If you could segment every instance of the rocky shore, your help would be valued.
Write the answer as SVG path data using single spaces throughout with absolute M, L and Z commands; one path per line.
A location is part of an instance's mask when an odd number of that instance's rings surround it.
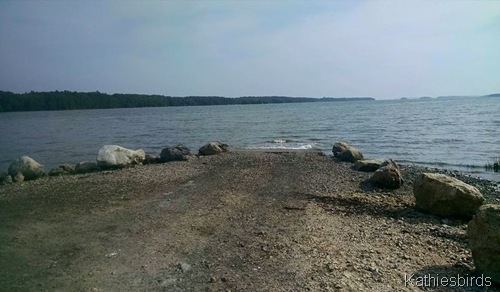
M 497 291 L 498 283 L 488 287 L 469 286 L 452 288 L 448 286 L 420 287 L 418 280 L 428 275 L 443 278 L 458 277 L 479 278 L 468 243 L 467 232 L 468 220 L 441 217 L 427 213 L 416 207 L 412 184 L 422 172 L 439 172 L 432 169 L 400 165 L 401 185 L 397 188 L 381 188 L 371 181 L 373 173 L 353 170 L 353 164 L 315 151 L 273 152 L 255 151 L 227 152 L 227 145 L 216 155 L 181 155 L 184 149 L 174 147 L 162 157 L 179 157 L 173 161 L 70 175 L 46 176 L 39 179 L 0 186 L 0 267 L 0 287 L 15 291 L 263 291 L 404 291 L 425 290 L 450 291 Z M 446 172 L 480 189 L 486 204 L 499 204 L 500 200 L 497 183 Z

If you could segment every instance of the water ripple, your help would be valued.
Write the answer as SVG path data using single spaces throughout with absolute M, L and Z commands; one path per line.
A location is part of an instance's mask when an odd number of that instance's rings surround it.
M 300 147 L 306 145 L 313 145 L 330 154 L 333 142 L 345 139 L 360 149 L 369 157 L 390 158 L 422 164 L 464 169 L 467 165 L 484 165 L 500 155 L 500 121 L 498 117 L 500 106 L 498 99 L 483 98 L 440 101 L 403 101 L 349 102 L 196 107 L 152 108 L 46 112 L 0 113 L 0 135 L 0 170 L 6 169 L 11 160 L 20 155 L 33 155 L 47 166 L 70 161 L 94 160 L 98 150 L 103 144 L 118 144 L 130 148 L 143 148 L 155 155 L 166 145 L 183 143 L 192 149 L 197 149 L 207 141 L 221 140 L 237 148 L 264 146 Z M 473 171 L 481 172 L 481 166 Z

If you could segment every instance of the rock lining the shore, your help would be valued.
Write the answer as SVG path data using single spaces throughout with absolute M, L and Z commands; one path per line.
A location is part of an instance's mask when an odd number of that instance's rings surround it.
M 342 161 L 351 162 L 353 163 L 359 160 L 363 160 L 364 159 L 362 153 L 356 148 L 350 145 L 345 141 L 337 141 L 332 148 L 333 155 L 337 158 Z
M 98 163 L 87 161 L 82 161 L 84 162 L 80 162 L 75 165 L 75 173 L 78 174 L 82 174 L 94 172 L 99 171 L 100 169 L 97 164 Z
M 98 167 L 102 169 L 106 169 L 121 168 L 137 164 L 141 164 L 145 159 L 145 153 L 142 149 L 134 150 L 128 149 L 121 146 L 115 145 L 104 145 L 99 149 L 97 159 L 96 158 Z
M 382 160 L 374 159 L 362 159 L 364 160 L 359 160 L 353 165 L 353 169 L 358 171 L 369 172 L 374 172 L 378 169 L 379 169 L 383 162 Z
M 478 270 L 488 276 L 498 283 L 500 283 L 500 205 L 495 205 L 489 204 L 480 207 L 478 211 L 469 223 L 467 232 L 469 240 L 469 245 L 472 251 L 474 262 Z
M 13 180 L 17 182 L 21 182 L 25 180 L 33 180 L 45 176 L 44 167 L 29 156 L 22 156 L 13 161 L 9 167 L 8 170 L 9 175 L 13 178 Z
M 188 160 L 189 155 L 191 155 L 190 150 L 189 148 L 182 144 L 177 144 L 177 145 L 164 148 L 161 152 L 159 156 L 159 160 L 163 163 L 173 161 L 184 161 Z
M 413 190 L 416 206 L 435 215 L 447 217 L 459 217 L 469 219 L 475 214 L 477 210 L 484 202 L 484 198 L 478 189 L 459 180 L 442 174 L 428 173 L 421 173 L 414 182 Z
M 70 164 L 62 164 L 50 170 L 49 175 L 50 176 L 68 175 L 76 173 L 75 172 L 75 166 Z
M 390 189 L 397 189 L 403 185 L 404 181 L 400 172 L 400 169 L 396 162 L 390 159 L 383 162 L 380 166 L 372 175 L 369 180 L 378 187 Z
M 214 141 L 216 142 L 210 142 L 206 144 L 199 148 L 199 155 L 205 156 L 209 155 L 213 155 L 229 151 L 229 146 L 226 144 L 219 141 Z

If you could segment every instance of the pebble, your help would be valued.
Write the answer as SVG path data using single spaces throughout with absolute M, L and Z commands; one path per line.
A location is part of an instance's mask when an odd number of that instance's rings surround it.
M 183 273 L 189 272 L 191 269 L 191 265 L 188 264 L 184 262 L 182 262 L 178 264 L 179 267 Z

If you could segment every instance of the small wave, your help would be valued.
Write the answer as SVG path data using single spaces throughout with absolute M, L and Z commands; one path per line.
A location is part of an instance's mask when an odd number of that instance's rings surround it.
M 432 141 L 434 143 L 462 143 L 466 141 L 462 139 L 450 138 L 437 138 Z
M 276 139 L 274 140 L 266 141 L 266 143 L 273 143 L 280 144 L 292 142 L 291 140 L 283 139 Z
M 483 165 L 471 164 L 449 163 L 436 161 L 427 161 L 407 160 L 402 159 L 397 161 L 404 164 L 411 164 L 426 165 L 436 167 L 450 168 L 448 167 L 455 168 L 467 168 L 471 169 L 478 168 L 484 168 L 484 166 Z
M 330 128 L 318 128 L 314 129 L 311 129 L 312 132 L 330 132 L 333 130 Z
M 304 137 L 304 135 L 297 135 L 293 132 L 287 131 L 279 131 L 279 133 L 277 133 L 283 137 L 284 136 L 292 138 L 301 139 L 305 138 Z
M 244 149 L 261 150 L 272 149 L 297 150 L 301 150 L 312 149 L 316 147 L 312 144 L 283 144 L 279 143 L 277 144 L 271 145 L 265 144 L 267 145 L 254 145 L 248 146 Z

